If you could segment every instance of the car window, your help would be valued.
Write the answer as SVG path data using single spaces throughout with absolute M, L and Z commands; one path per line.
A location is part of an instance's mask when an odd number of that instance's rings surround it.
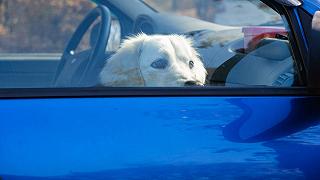
M 290 29 L 287 26 L 287 22 L 284 16 L 261 1 L 257 0 L 183 0 L 179 1 L 175 0 L 160 1 L 156 0 L 145 0 L 144 2 L 150 5 L 161 14 L 170 14 L 170 16 L 176 18 L 184 16 L 183 23 L 189 16 L 198 20 L 189 19 L 190 23 L 194 27 L 187 27 L 193 30 L 182 33 L 192 38 L 194 45 L 201 56 L 204 64 L 208 73 L 207 80 L 205 85 L 210 86 L 262 86 L 285 87 L 295 86 L 299 84 L 296 79 L 297 74 L 295 68 L 295 64 L 292 55 L 291 44 L 289 40 Z M 205 21 L 207 24 L 203 27 Z M 164 24 L 170 22 L 163 22 Z
M 0 5 L 2 9 L 0 12 L 2 17 L 0 23 L 1 34 L 0 49 L 0 53 L 61 53 L 64 49 L 65 45 L 82 19 L 95 5 L 89 1 L 83 0 L 68 1 L 66 0 L 50 0 L 46 1 L 40 0 L 2 0 Z
M 174 14 L 187 16 L 223 25 L 239 26 L 260 25 L 264 24 L 275 25 L 282 24 L 283 22 L 281 17 L 265 4 L 258 0 L 167 0 L 163 1 L 157 0 L 145 0 L 145 2 L 155 9 L 160 12 L 165 12 Z
M 253 86 L 264 87 L 290 87 L 300 85 L 292 53 L 291 43 L 289 39 L 291 33 L 284 15 L 258 0 L 144 0 L 142 4 L 140 0 L 129 1 L 124 0 L 114 1 L 101 1 L 98 5 L 89 0 L 1 0 L 0 5 L 0 88 L 21 88 L 100 87 L 184 87 L 203 86 L 215 87 L 219 86 L 230 87 L 249 87 Z M 127 30 L 126 35 L 121 34 L 122 29 Z M 150 6 L 157 11 L 150 11 Z
M 62 55 L 71 38 L 80 24 L 89 12 L 90 12 L 98 5 L 88 0 L 1 0 L 0 5 L 0 88 L 40 88 L 54 87 L 54 80 L 57 74 L 58 68 L 61 63 Z M 99 16 L 85 33 L 74 52 L 79 56 L 76 57 L 84 62 L 88 57 L 98 38 L 100 20 Z M 114 51 L 119 47 L 121 34 L 121 29 L 118 18 L 112 13 L 111 32 L 106 51 Z

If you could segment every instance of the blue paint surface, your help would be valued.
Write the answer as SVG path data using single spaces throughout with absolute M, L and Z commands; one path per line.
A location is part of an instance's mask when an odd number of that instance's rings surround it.
M 123 98 L 67 99 L 7 100 L 0 100 L 0 174 L 6 179 L 25 179 L 38 177 L 40 179 L 47 177 L 55 178 L 76 179 L 87 177 L 91 179 L 127 179 L 133 177 L 137 179 L 149 179 L 153 177 L 174 178 L 180 179 L 189 177 L 200 178 L 218 177 L 223 178 L 231 177 L 294 178 L 312 177 L 320 174 L 316 170 L 319 166 L 320 155 L 318 138 L 320 137 L 318 122 L 320 116 L 317 112 L 309 113 L 319 109 L 319 99 L 311 98 L 279 97 L 243 98 L 202 97 L 204 98 Z M 319 160 L 311 163 L 310 159 Z
M 304 8 L 302 9 L 304 9 L 311 14 L 314 14 L 315 12 L 320 10 L 320 0 L 305 0 L 302 7 Z

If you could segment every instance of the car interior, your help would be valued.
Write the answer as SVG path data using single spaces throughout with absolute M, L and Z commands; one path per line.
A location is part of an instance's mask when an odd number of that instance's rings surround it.
M 101 18 L 99 23 L 87 22 L 81 22 L 89 26 L 93 27 L 86 32 L 82 32 L 81 37 L 88 33 L 90 44 L 89 48 L 80 52 L 75 53 L 68 50 L 69 55 L 56 53 L 44 54 L 39 55 L 35 54 L 20 54 L 0 53 L 0 88 L 19 88 L 24 87 L 28 88 L 59 87 L 94 87 L 99 86 L 98 75 L 104 65 L 106 60 L 114 53 L 122 40 L 131 35 L 143 32 L 146 34 L 181 34 L 195 39 L 200 33 L 207 34 L 219 34 L 223 37 L 223 32 L 230 31 L 237 35 L 230 40 L 216 41 L 204 47 L 202 46 L 196 47 L 200 54 L 209 73 L 207 80 L 207 86 L 224 86 L 228 87 L 251 86 L 289 87 L 299 85 L 296 76 L 294 61 L 291 54 L 291 48 L 287 34 L 279 33 L 261 33 L 261 36 L 248 42 L 243 32 L 243 27 L 236 27 L 221 25 L 190 17 L 157 12 L 139 0 L 140 7 L 144 8 L 143 11 L 137 8 L 127 12 L 115 5 L 123 1 L 119 1 L 111 5 L 106 2 L 106 11 L 110 11 L 109 17 Z M 107 47 L 116 44 L 109 51 L 103 50 L 105 52 L 98 51 L 98 57 L 92 58 L 93 51 L 95 51 L 99 43 L 107 43 Z M 101 37 L 106 38 L 98 32 L 103 30 L 101 26 L 107 26 L 104 28 L 109 28 L 107 35 L 105 42 L 101 42 Z M 111 21 L 118 23 L 116 29 Z M 62 63 L 61 57 L 67 59 L 66 62 Z M 104 15 L 96 14 L 94 18 Z M 260 26 L 264 28 L 269 26 L 266 25 Z M 259 30 L 259 26 L 255 29 Z

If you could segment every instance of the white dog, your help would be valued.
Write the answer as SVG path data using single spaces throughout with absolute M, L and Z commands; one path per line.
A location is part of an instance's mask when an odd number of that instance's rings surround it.
M 141 34 L 130 38 L 123 42 L 120 48 L 107 62 L 100 75 L 100 81 L 103 86 L 122 87 L 176 87 L 198 85 L 204 85 L 207 73 L 202 62 L 199 57 L 199 55 L 192 46 L 192 41 L 183 36 L 177 35 L 149 35 Z

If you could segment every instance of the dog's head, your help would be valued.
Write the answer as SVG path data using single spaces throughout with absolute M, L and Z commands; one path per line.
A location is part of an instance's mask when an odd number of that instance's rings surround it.
M 150 36 L 143 34 L 141 34 L 135 37 L 132 37 L 124 41 L 121 47 L 115 55 L 109 59 L 106 65 L 100 75 L 101 83 L 106 86 L 118 86 L 127 87 L 134 86 L 161 87 L 172 87 L 200 85 L 204 85 L 207 73 L 201 60 L 197 52 L 192 46 L 192 41 L 180 35 L 156 35 Z

